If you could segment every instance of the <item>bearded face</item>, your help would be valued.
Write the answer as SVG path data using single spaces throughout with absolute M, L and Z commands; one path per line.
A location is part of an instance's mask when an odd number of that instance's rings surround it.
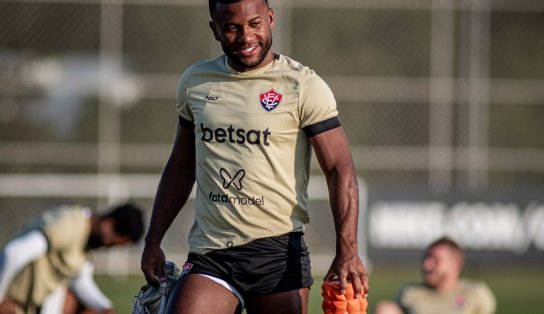
M 217 3 L 213 15 L 213 20 L 210 25 L 215 37 L 221 44 L 223 50 L 229 61 L 232 68 L 240 72 L 247 71 L 261 67 L 267 64 L 273 60 L 273 55 L 270 50 L 272 45 L 272 29 L 274 25 L 274 17 L 273 12 L 263 0 L 245 0 L 233 3 Z

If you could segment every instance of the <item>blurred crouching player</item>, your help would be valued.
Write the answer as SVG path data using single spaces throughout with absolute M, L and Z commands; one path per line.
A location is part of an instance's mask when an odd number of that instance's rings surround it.
M 78 205 L 64 205 L 47 210 L 27 225 L 4 246 L 0 254 L 0 313 L 30 314 L 39 313 L 113 313 L 113 303 L 100 291 L 93 278 L 93 266 L 88 256 L 89 251 L 103 247 L 107 248 L 117 245 L 127 245 L 137 242 L 141 237 L 144 229 L 142 210 L 131 204 L 124 204 L 111 209 L 103 215 L 96 215 L 88 208 Z

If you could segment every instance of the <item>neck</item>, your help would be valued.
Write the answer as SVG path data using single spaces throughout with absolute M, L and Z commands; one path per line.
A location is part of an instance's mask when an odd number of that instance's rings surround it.
M 230 67 L 234 70 L 238 72 L 245 72 L 250 71 L 257 70 L 266 66 L 273 62 L 276 57 L 276 54 L 270 51 L 269 52 L 265 58 L 263 59 L 261 63 L 254 67 L 250 68 L 241 68 L 230 60 L 230 58 L 227 58 L 227 61 Z
M 447 292 L 451 291 L 457 287 L 458 283 L 458 277 L 449 277 L 438 285 L 435 289 L 440 292 Z

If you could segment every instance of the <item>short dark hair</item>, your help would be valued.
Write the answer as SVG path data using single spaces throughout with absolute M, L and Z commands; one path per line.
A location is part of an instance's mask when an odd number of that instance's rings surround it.
M 120 235 L 124 235 L 129 237 L 133 242 L 137 242 L 142 236 L 144 232 L 144 228 L 143 215 L 142 210 L 138 207 L 130 203 L 126 203 L 115 207 L 108 213 L 103 216 L 105 218 L 111 218 L 115 223 L 115 232 Z
M 243 0 L 209 0 L 209 9 L 210 17 L 214 18 L 213 17 L 213 13 L 217 3 L 236 3 L 241 1 Z M 268 6 L 268 0 L 264 0 L 267 6 Z
M 464 257 L 464 251 L 462 247 L 455 241 L 451 238 L 447 236 L 443 236 L 429 244 L 427 248 L 430 249 L 437 246 L 442 245 L 446 246 L 447 247 L 454 252 L 459 255 L 459 256 L 463 261 Z

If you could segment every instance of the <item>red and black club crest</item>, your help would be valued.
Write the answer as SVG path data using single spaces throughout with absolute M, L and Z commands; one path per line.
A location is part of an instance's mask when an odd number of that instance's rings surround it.
M 268 91 L 260 94 L 260 103 L 263 109 L 264 109 L 269 112 L 278 107 L 279 106 L 282 99 L 282 94 L 281 94 L 277 92 L 273 89 L 272 89 Z

